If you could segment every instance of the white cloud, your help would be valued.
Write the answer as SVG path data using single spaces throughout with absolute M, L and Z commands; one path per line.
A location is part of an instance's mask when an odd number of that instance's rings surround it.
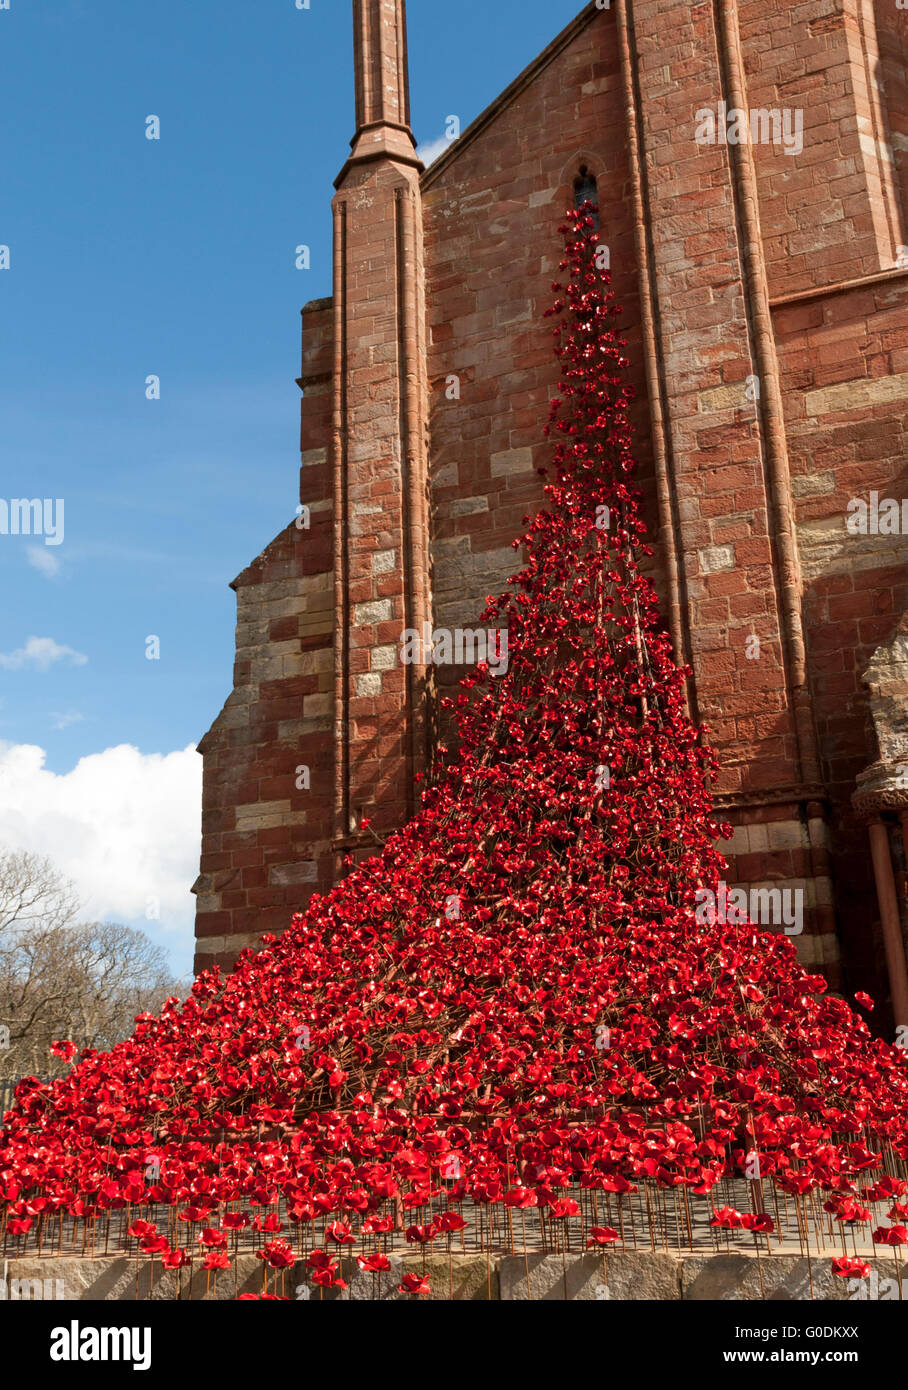
M 0 667 L 10 670 L 22 669 L 26 667 L 45 672 L 58 661 L 67 660 L 76 666 L 86 665 L 88 657 L 66 645 L 57 644 L 52 638 L 29 636 L 25 646 L 10 653 L 0 653 Z
M 61 561 L 54 551 L 44 547 L 35 546 L 27 548 L 26 555 L 28 563 L 41 574 L 48 578 L 54 578 L 59 573 L 61 566 Z
M 445 134 L 436 139 L 419 146 L 417 150 L 417 155 L 427 167 L 443 154 L 444 154 L 453 142 Z
M 49 857 L 64 876 L 72 880 L 82 902 L 82 918 L 119 921 L 139 927 L 175 953 L 176 966 L 182 970 L 191 962 L 192 929 L 195 901 L 189 890 L 199 872 L 202 760 L 192 746 L 167 754 L 143 754 L 131 745 L 119 745 L 81 759 L 69 773 L 57 774 L 45 768 L 46 751 L 34 745 L 0 742 L 0 846 L 31 851 Z M 160 902 L 159 921 L 145 917 L 152 900 Z

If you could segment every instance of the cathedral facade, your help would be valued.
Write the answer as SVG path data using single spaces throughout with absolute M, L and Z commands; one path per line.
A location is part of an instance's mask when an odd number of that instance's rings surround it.
M 483 603 L 520 565 L 511 543 L 542 498 L 541 469 L 551 453 L 541 431 L 559 379 L 547 309 L 560 258 L 563 211 L 593 196 L 628 345 L 637 451 L 663 611 L 679 662 L 690 667 L 690 713 L 708 725 L 721 768 L 716 807 L 730 824 L 728 890 L 755 894 L 834 988 L 865 989 L 881 1000 L 883 1025 L 907 1023 L 905 846 L 908 840 L 908 451 L 908 15 L 896 0 L 602 0 L 589 4 L 429 168 L 422 167 L 410 127 L 404 0 L 354 0 L 355 134 L 335 184 L 333 295 L 302 308 L 300 508 L 297 515 L 234 582 L 238 611 L 233 691 L 204 739 L 203 846 L 197 893 L 197 967 L 228 964 L 341 875 L 348 856 L 366 857 L 413 812 L 439 737 L 438 698 L 481 652 Z M 447 659 L 433 659 L 433 634 L 451 637 Z

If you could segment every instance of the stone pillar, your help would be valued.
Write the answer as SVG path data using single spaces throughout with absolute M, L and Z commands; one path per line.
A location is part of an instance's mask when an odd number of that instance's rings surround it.
M 870 689 L 870 706 L 879 754 L 879 759 L 859 775 L 852 800 L 857 813 L 868 820 L 871 848 L 895 1025 L 908 1025 L 908 980 L 900 908 L 893 869 L 886 814 L 897 814 L 908 852 L 908 617 L 906 613 L 891 642 L 877 649 L 863 678 Z
M 335 849 L 339 854 L 375 849 L 376 840 L 403 822 L 415 808 L 414 780 L 425 764 L 425 668 L 400 664 L 401 636 L 407 628 L 421 630 L 429 611 L 427 562 L 425 322 L 422 222 L 419 174 L 422 170 L 409 124 L 404 0 L 354 0 L 357 126 L 350 155 L 337 180 L 334 206 L 334 297 L 335 333 L 333 458 L 335 509 Z
M 879 815 L 872 817 L 869 826 L 870 843 L 880 914 L 893 1014 L 896 1026 L 908 1025 L 908 974 L 901 928 L 900 914 L 890 850 L 888 826 Z

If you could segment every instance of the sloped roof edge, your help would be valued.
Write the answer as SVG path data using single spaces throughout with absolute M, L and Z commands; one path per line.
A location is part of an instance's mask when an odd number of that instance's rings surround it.
M 552 62 L 595 15 L 606 12 L 595 0 L 591 1 L 508 86 L 472 121 L 446 152 L 430 165 L 420 180 L 420 187 L 427 188 L 490 123 L 525 90 L 540 72 Z

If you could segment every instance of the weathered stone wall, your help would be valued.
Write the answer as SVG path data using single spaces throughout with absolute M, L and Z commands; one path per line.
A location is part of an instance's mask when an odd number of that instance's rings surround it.
M 282 536 L 237 582 L 241 627 L 235 691 L 205 743 L 205 841 L 199 903 L 200 951 L 213 960 L 260 930 L 286 925 L 287 909 L 338 872 L 337 845 L 368 852 L 354 821 L 365 811 L 386 831 L 406 817 L 420 751 L 422 682 L 402 671 L 394 649 L 427 581 L 435 625 L 468 628 L 519 561 L 510 544 L 543 494 L 536 469 L 550 454 L 540 429 L 558 381 L 547 308 L 561 248 L 556 228 L 582 164 L 595 176 L 637 398 L 633 416 L 660 594 L 678 566 L 678 648 L 693 668 L 692 713 L 709 724 L 721 767 L 719 807 L 734 826 L 728 883 L 803 891 L 808 929 L 796 942 L 803 959 L 841 985 L 840 942 L 849 985 L 884 995 L 865 841 L 849 806 L 855 777 L 875 756 L 863 669 L 908 606 L 907 535 L 850 535 L 844 523 L 851 498 L 904 495 L 908 424 L 908 273 L 895 263 L 907 234 L 908 115 L 904 62 L 908 14 L 872 0 L 741 0 L 739 7 L 636 0 L 628 35 L 623 4 L 585 10 L 420 179 L 400 166 L 401 128 L 361 136 L 388 144 L 342 174 L 344 299 L 306 314 L 303 501 L 314 506 L 312 531 Z M 699 112 L 731 105 L 736 91 L 749 109 L 802 117 L 803 148 L 791 155 L 773 141 L 744 148 L 696 140 Z M 384 95 L 402 109 L 397 4 L 383 0 L 382 83 L 359 95 L 358 112 Z M 419 454 L 427 431 L 431 575 L 426 577 Z M 305 799 L 294 791 L 290 771 L 305 761 L 320 773 Z M 336 506 L 329 473 L 342 457 L 345 484 Z M 347 634 L 344 671 L 338 677 L 334 625 Z M 440 688 L 458 679 L 456 666 L 435 671 Z M 345 326 L 343 344 L 334 342 L 332 317 Z
M 856 777 L 876 755 L 864 671 L 876 647 L 889 639 L 908 604 L 908 534 L 853 533 L 848 527 L 851 500 L 907 496 L 905 459 L 908 448 L 908 274 L 896 272 L 892 277 L 864 287 L 777 305 L 774 320 L 785 389 L 786 422 L 796 510 L 812 700 L 828 806 L 830 845 L 834 864 L 838 931 L 850 987 L 885 995 L 878 965 L 881 948 L 872 875 L 865 830 L 851 809 Z
M 679 1254 L 644 1251 L 618 1251 L 607 1255 L 545 1254 L 483 1255 L 435 1254 L 391 1255 L 391 1269 L 380 1276 L 363 1273 L 349 1257 L 341 1262 L 347 1290 L 321 1290 L 310 1284 L 308 1267 L 301 1261 L 282 1274 L 268 1273 L 268 1289 L 295 1301 L 409 1301 L 413 1297 L 397 1289 L 406 1273 L 429 1276 L 431 1301 L 843 1301 L 854 1297 L 854 1283 L 832 1275 L 830 1258 L 809 1260 L 796 1254 L 757 1258 L 747 1254 Z M 240 1255 L 234 1269 L 211 1276 L 202 1271 L 164 1271 L 159 1263 L 125 1257 L 16 1259 L 9 1262 L 8 1279 L 22 1281 L 23 1299 L 40 1288 L 71 1302 L 233 1299 L 237 1294 L 263 1292 L 262 1262 L 253 1255 Z M 899 1267 L 891 1259 L 871 1258 L 872 1278 L 889 1300 L 898 1298 Z
M 302 415 L 300 500 L 309 510 L 309 528 L 292 523 L 233 583 L 237 598 L 236 654 L 233 692 L 199 747 L 204 759 L 201 872 L 193 890 L 197 893 L 197 967 L 232 964 L 241 948 L 258 945 L 262 932 L 281 932 L 315 889 L 329 887 L 333 877 L 333 751 L 332 747 L 334 607 L 333 508 L 328 459 L 332 336 L 330 302 L 316 301 L 303 311 Z
M 773 324 L 791 473 L 782 500 L 793 512 L 802 555 L 809 687 L 818 738 L 816 768 L 800 763 L 786 667 L 777 496 L 768 482 L 767 426 L 746 379 L 760 381 L 739 179 L 727 146 L 695 143 L 696 112 L 728 98 L 728 77 L 710 7 L 698 6 L 683 14 L 656 0 L 633 8 L 645 185 L 678 526 L 673 539 L 686 573 L 686 628 L 694 670 L 696 711 L 709 722 L 722 767 L 723 805 L 734 826 L 729 877 L 737 886 L 776 886 L 803 891 L 809 930 L 797 944 L 805 963 L 823 967 L 839 982 L 836 893 L 865 936 L 869 879 L 861 836 L 855 836 L 847 798 L 868 751 L 868 725 L 858 666 L 904 607 L 905 539 L 844 543 L 844 509 L 863 469 L 867 485 L 895 486 L 905 451 L 902 367 L 907 279 L 893 270 L 904 210 L 884 135 L 890 119 L 882 94 L 865 77 L 877 71 L 880 43 L 895 47 L 891 29 L 879 40 L 869 7 L 821 0 L 805 6 L 742 4 L 740 22 L 748 107 L 802 113 L 803 149 L 795 156 L 773 143 L 752 146 L 767 291 L 778 301 Z M 541 494 L 532 470 L 548 454 L 537 429 L 556 377 L 542 311 L 548 302 L 554 215 L 570 201 L 572 178 L 582 161 L 599 177 L 602 214 L 641 407 L 647 405 L 617 31 L 612 13 L 599 13 L 534 72 L 518 80 L 424 179 L 431 395 L 434 594 L 439 625 L 469 624 L 515 563 L 507 542 Z M 651 522 L 655 520 L 648 419 L 636 418 Z M 841 281 L 883 272 L 885 282 L 840 293 Z M 836 889 L 832 861 L 842 855 L 850 891 Z M 751 637 L 760 637 L 759 660 L 747 659 Z M 820 290 L 806 305 L 784 297 Z M 823 553 L 833 527 L 835 557 Z M 447 399 L 452 374 L 461 399 Z
M 602 240 L 609 246 L 614 288 L 623 310 L 618 328 L 628 338 L 632 381 L 638 398 L 633 417 L 649 502 L 654 503 L 627 153 L 615 27 L 602 12 L 594 21 L 575 26 L 536 67 L 522 75 L 423 178 L 426 255 L 432 518 L 432 584 L 435 623 L 442 628 L 474 627 L 487 595 L 501 591 L 521 560 L 511 543 L 544 496 L 538 469 L 551 458 L 552 447 L 541 435 L 559 381 L 550 321 L 545 319 L 562 250 L 559 222 L 574 200 L 574 181 L 582 164 L 597 178 Z M 445 666 L 436 673 L 440 688 L 454 684 L 463 670 Z
M 888 0 L 874 0 L 873 7 L 880 63 L 872 71 L 871 76 L 882 90 L 885 115 L 884 137 L 888 135 L 903 218 L 908 215 L 908 10 Z M 904 234 L 901 241 L 908 242 Z
M 893 267 L 905 217 L 893 151 L 892 122 L 899 123 L 901 79 L 890 93 L 888 78 L 901 66 L 899 32 L 905 33 L 904 18 L 888 0 L 876 7 L 868 0 L 811 0 L 794 6 L 785 0 L 746 0 L 739 8 L 750 107 L 803 113 L 803 151 L 793 157 L 775 143 L 754 145 L 760 192 L 760 214 L 772 294 L 786 294 L 818 283 L 831 284 Z M 887 54 L 885 87 L 882 52 Z

